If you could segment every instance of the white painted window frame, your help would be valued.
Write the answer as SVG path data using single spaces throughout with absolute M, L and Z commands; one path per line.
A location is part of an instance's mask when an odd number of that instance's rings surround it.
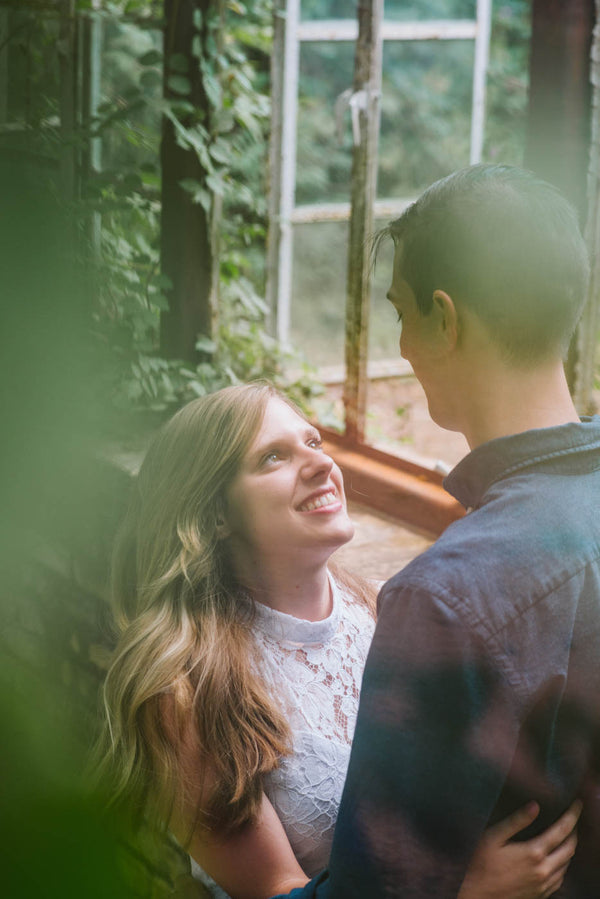
M 271 189 L 269 198 L 270 234 L 267 264 L 267 294 L 272 332 L 284 346 L 289 344 L 290 331 L 293 253 L 293 225 L 303 223 L 346 221 L 350 219 L 350 203 L 295 205 L 297 124 L 300 45 L 304 42 L 357 41 L 358 25 L 356 20 L 334 20 L 300 21 L 300 0 L 280 0 L 279 19 L 274 35 L 273 72 L 274 86 L 272 116 L 273 128 L 270 164 Z M 491 28 L 492 0 L 477 0 L 475 20 L 434 20 L 418 22 L 382 22 L 383 41 L 470 40 L 475 41 L 470 148 L 470 163 L 481 161 L 484 136 L 486 80 Z M 398 215 L 414 198 L 378 200 L 375 204 L 375 218 Z

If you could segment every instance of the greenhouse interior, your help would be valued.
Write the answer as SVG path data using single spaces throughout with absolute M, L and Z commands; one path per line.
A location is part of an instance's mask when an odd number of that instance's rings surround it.
M 0 700 L 13 741 L 3 754 L 7 820 L 3 831 L 10 899 L 38 896 L 185 899 L 217 895 L 189 876 L 189 859 L 175 838 L 143 824 L 134 835 L 79 783 L 98 725 L 99 693 L 116 641 L 108 603 L 111 550 L 145 451 L 165 421 L 187 404 L 225 388 L 267 379 L 321 432 L 324 449 L 339 463 L 357 535 L 336 555 L 339 562 L 381 582 L 422 552 L 465 511 L 443 488 L 444 478 L 470 450 L 466 438 L 433 422 L 423 388 L 399 350 L 401 325 L 387 295 L 393 275 L 394 245 L 376 238 L 433 183 L 468 165 L 494 163 L 525 168 L 556 186 L 575 208 L 592 263 L 586 303 L 564 361 L 568 386 L 579 416 L 595 415 L 600 404 L 600 24 L 595 0 L 6 0 L 0 0 L 0 175 L 3 187 L 1 247 L 7 289 L 4 303 L 3 650 Z

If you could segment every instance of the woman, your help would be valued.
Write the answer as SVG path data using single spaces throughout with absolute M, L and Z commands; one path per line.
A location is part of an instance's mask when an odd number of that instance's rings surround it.
M 360 680 L 374 624 L 375 588 L 328 565 L 332 552 L 352 538 L 341 472 L 322 449 L 319 434 L 285 398 L 268 385 L 255 384 L 225 389 L 187 405 L 164 426 L 146 455 L 114 555 L 113 590 L 120 638 L 105 686 L 106 727 L 102 762 L 116 798 L 126 800 L 130 808 L 170 827 L 192 856 L 234 899 L 264 898 L 300 885 L 326 865 L 357 711 Z M 528 808 L 486 835 L 463 886 L 461 899 L 547 896 L 559 883 L 575 846 L 574 815 L 567 815 L 544 835 L 529 843 L 504 845 L 509 837 L 535 818 L 536 808 Z

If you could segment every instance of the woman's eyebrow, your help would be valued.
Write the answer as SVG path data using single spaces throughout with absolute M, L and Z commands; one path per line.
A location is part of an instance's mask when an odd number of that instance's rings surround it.
M 262 444 L 255 449 L 250 455 L 248 459 L 249 463 L 252 464 L 260 462 L 264 455 L 266 454 L 277 446 L 277 441 L 269 441 L 271 442 Z
M 279 436 L 261 444 L 252 452 L 248 458 L 250 463 L 255 462 L 259 462 L 265 454 L 272 450 L 286 445 L 294 440 L 295 434 L 290 432 Z M 308 426 L 302 433 L 302 439 L 306 440 L 315 438 L 321 441 L 321 434 L 314 426 Z
M 264 455 L 269 453 L 271 451 L 277 449 L 285 444 L 289 438 L 289 435 L 281 436 L 272 439 L 258 445 L 254 451 L 252 451 L 248 458 L 250 463 L 256 462 L 256 463 L 260 462 Z

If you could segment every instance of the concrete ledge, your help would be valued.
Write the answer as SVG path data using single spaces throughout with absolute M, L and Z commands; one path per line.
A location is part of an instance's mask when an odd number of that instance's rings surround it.
M 444 490 L 441 475 L 418 465 L 364 445 L 349 445 L 342 436 L 326 429 L 321 428 L 325 449 L 335 460 L 342 470 L 348 499 L 384 513 L 408 525 L 435 537 L 439 536 L 449 524 L 465 515 L 463 507 Z

